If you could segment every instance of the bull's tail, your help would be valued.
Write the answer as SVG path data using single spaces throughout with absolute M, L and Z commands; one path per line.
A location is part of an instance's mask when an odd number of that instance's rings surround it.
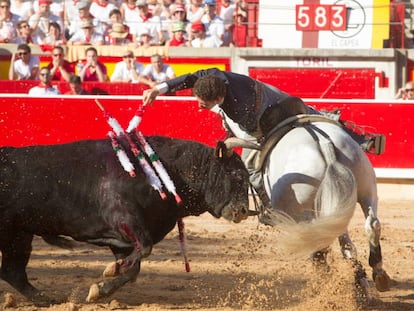
M 290 216 L 273 210 L 271 214 L 272 223 L 282 232 L 283 238 L 280 242 L 285 251 L 293 255 L 308 255 L 317 251 L 323 250 L 331 245 L 335 239 L 346 231 L 354 212 L 357 200 L 355 179 L 353 174 L 348 168 L 337 161 L 332 143 L 328 142 L 329 144 L 321 143 L 321 150 L 325 157 L 327 164 L 326 170 L 316 195 L 314 205 L 315 211 L 317 215 L 311 222 L 296 222 Z

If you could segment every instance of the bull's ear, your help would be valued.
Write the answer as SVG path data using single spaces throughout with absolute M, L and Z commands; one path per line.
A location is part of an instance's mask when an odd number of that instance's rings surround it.
M 219 141 L 216 146 L 214 156 L 220 159 L 225 158 L 230 158 L 234 150 L 227 148 L 226 144 L 222 141 Z

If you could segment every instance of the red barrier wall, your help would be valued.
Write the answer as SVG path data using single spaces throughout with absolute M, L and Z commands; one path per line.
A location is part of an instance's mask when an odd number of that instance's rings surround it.
M 386 135 L 386 149 L 384 154 L 379 156 L 373 155 L 368 155 L 375 168 L 414 168 L 414 128 L 412 125 L 414 121 L 414 102 L 399 101 L 381 102 L 376 101 L 340 100 L 325 101 L 319 100 L 306 100 L 306 103 L 318 109 L 334 110 L 341 109 L 341 119 L 351 121 L 364 129 L 369 133 L 381 133 Z
M 93 139 L 105 137 L 110 128 L 107 124 L 102 113 L 93 100 L 97 97 L 104 107 L 126 128 L 140 103 L 140 97 L 136 96 L 68 96 L 41 98 L 32 98 L 26 95 L 8 95 L 8 97 L 0 97 L 0 145 L 21 146 L 40 144 L 51 144 L 62 143 L 84 139 Z M 223 138 L 224 134 L 219 116 L 209 111 L 199 109 L 195 100 L 189 97 L 160 97 L 166 99 L 157 101 L 152 107 L 148 107 L 140 127 L 141 131 L 147 135 L 163 135 L 195 140 L 212 145 L 216 142 L 217 138 Z
M 375 99 L 375 82 L 376 74 L 374 68 L 278 68 L 255 68 L 253 67 L 249 69 L 249 76 L 256 79 L 274 86 L 292 95 L 304 98 L 322 98 L 326 99 L 331 98 L 351 99 L 355 98 L 362 99 Z
M 0 96 L 0 145 L 22 146 L 36 144 L 50 144 L 61 143 L 83 139 L 105 137 L 109 127 L 106 123 L 101 112 L 94 102 L 95 96 L 73 97 L 75 96 L 39 98 L 31 98 L 25 95 L 17 96 L 11 94 Z M 351 121 L 364 128 L 367 132 L 384 133 L 387 139 L 386 151 L 382 156 L 368 155 L 375 168 L 395 168 L 410 169 L 414 168 L 414 102 L 390 102 L 339 100 L 306 100 L 307 103 L 319 109 L 323 108 L 328 110 L 341 109 L 343 119 Z M 193 98 L 189 97 L 172 97 L 159 97 L 153 107 L 148 107 L 140 127 L 143 133 L 147 135 L 156 134 L 195 140 L 212 145 L 219 139 L 223 139 L 224 135 L 219 117 L 209 111 L 199 109 Z M 101 102 L 123 126 L 126 128 L 140 101 L 140 96 L 97 96 Z

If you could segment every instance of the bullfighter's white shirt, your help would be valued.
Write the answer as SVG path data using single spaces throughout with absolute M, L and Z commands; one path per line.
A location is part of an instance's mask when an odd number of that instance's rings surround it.
M 237 137 L 244 140 L 253 142 L 257 142 L 257 138 L 256 138 L 240 128 L 239 124 L 235 122 L 221 109 L 219 105 L 215 105 L 214 107 L 209 110 L 211 111 L 218 114 L 222 117 L 223 121 L 223 127 L 229 130 Z

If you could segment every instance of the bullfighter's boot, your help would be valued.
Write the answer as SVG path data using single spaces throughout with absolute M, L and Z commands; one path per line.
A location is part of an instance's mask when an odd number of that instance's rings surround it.
M 364 151 L 373 154 L 379 155 L 384 153 L 386 140 L 385 135 L 381 134 L 377 134 L 365 133 L 363 129 L 350 122 L 340 119 L 340 110 L 336 110 L 332 111 L 321 110 L 320 112 L 325 116 L 326 116 L 341 123 L 344 129 L 361 147 Z
M 346 122 L 341 121 L 344 125 L 345 130 L 361 147 L 364 151 L 373 154 L 379 155 L 384 153 L 386 140 L 385 135 L 381 134 L 360 133 L 356 132 L 352 127 L 351 129 Z

